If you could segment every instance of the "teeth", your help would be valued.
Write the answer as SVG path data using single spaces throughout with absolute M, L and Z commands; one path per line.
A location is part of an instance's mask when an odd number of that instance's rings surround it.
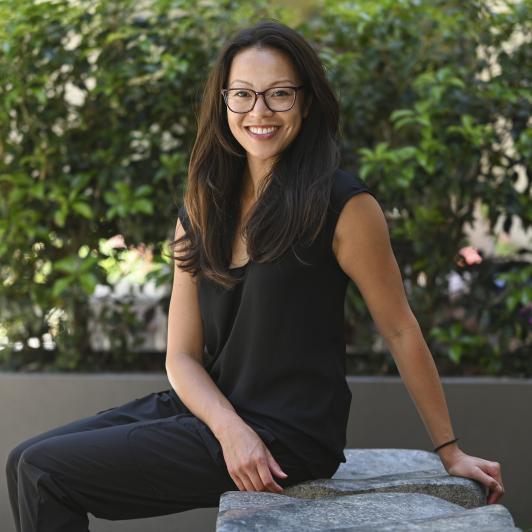
M 252 133 L 257 134 L 268 134 L 276 130 L 278 128 L 276 127 L 264 128 L 260 128 L 250 127 L 249 129 Z

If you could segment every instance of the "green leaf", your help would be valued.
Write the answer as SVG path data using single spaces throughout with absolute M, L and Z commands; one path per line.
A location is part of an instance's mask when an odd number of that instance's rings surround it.
M 97 264 L 99 260 L 99 256 L 88 255 L 90 256 L 85 257 L 81 263 L 79 270 L 81 272 L 86 272 L 91 269 Z
M 64 258 L 53 263 L 53 269 L 56 270 L 66 272 L 72 274 L 78 271 L 80 262 L 78 258 L 74 256 L 69 256 Z
M 519 293 L 512 293 L 507 297 L 506 301 L 506 305 L 509 311 L 513 312 L 519 303 L 521 297 Z
M 92 295 L 98 282 L 98 281 L 95 275 L 91 273 L 85 273 L 79 277 L 79 280 L 82 288 L 87 295 Z
M 61 209 L 55 211 L 53 216 L 54 222 L 57 226 L 62 227 L 66 226 L 65 225 L 66 217 L 67 212 L 66 209 L 60 208 Z
M 449 354 L 451 359 L 454 362 L 458 364 L 460 362 L 462 353 L 462 347 L 459 345 L 452 345 L 449 349 Z
M 149 185 L 142 185 L 135 190 L 135 196 L 139 197 L 142 196 L 148 195 L 152 193 L 153 189 L 154 188 Z
M 112 205 L 118 202 L 119 200 L 118 196 L 116 193 L 107 191 L 103 195 L 104 198 L 107 204 Z
M 150 200 L 144 199 L 139 199 L 134 202 L 132 207 L 133 207 L 132 211 L 135 212 L 141 212 L 147 214 L 152 214 L 153 212 L 153 204 Z
M 391 113 L 390 118 L 393 122 L 401 118 L 412 117 L 414 116 L 414 111 L 410 109 L 397 109 Z
M 81 202 L 76 202 L 72 205 L 72 209 L 79 214 L 84 217 L 88 219 L 92 219 L 93 215 L 92 209 L 91 208 L 87 203 Z
M 532 288 L 528 287 L 530 288 L 524 288 L 521 293 L 520 301 L 523 306 L 527 306 L 532 300 Z
M 62 277 L 54 282 L 54 284 L 52 288 L 52 294 L 55 298 L 56 297 L 60 296 L 72 283 L 73 279 L 72 277 Z

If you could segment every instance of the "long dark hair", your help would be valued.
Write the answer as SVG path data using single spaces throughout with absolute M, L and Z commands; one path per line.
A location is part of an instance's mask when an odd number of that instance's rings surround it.
M 246 161 L 246 152 L 233 136 L 228 125 L 225 104 L 219 90 L 226 87 L 233 57 L 241 50 L 252 47 L 277 49 L 290 57 L 304 87 L 302 93 L 307 103 L 311 97 L 308 115 L 302 122 L 299 133 L 289 146 L 280 153 L 258 194 L 258 199 L 243 230 L 247 240 L 249 259 L 255 262 L 269 262 L 277 259 L 296 243 L 310 243 L 317 237 L 325 222 L 334 173 L 339 165 L 339 150 L 337 141 L 339 114 L 338 102 L 326 77 L 324 68 L 315 50 L 298 32 L 275 20 L 266 19 L 249 28 L 242 29 L 226 43 L 217 57 L 206 82 L 199 111 L 197 135 L 191 154 L 183 202 L 187 220 L 181 222 L 188 233 L 184 237 L 169 243 L 173 251 L 179 243 L 179 254 L 172 257 L 180 262 L 179 267 L 195 276 L 199 273 L 230 289 L 239 281 L 229 270 L 240 209 L 240 192 Z

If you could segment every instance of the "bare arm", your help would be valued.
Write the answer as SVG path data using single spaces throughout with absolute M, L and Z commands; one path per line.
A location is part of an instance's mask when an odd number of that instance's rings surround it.
M 376 199 L 367 193 L 361 193 L 349 199 L 343 209 L 338 220 L 333 241 L 333 250 L 341 268 L 357 285 L 379 330 L 391 352 L 402 379 L 418 411 L 435 447 L 454 438 L 454 434 L 443 390 L 435 363 L 423 336 L 418 323 L 407 301 L 400 272 L 392 249 L 385 217 Z M 503 493 L 500 464 L 467 455 L 460 449 L 456 442 L 442 448 L 438 453 L 446 469 L 450 474 L 474 478 L 493 490 L 488 504 L 495 502 Z
M 203 366 L 202 361 L 204 345 L 204 337 L 197 293 L 197 281 L 190 274 L 179 269 L 174 261 L 174 276 L 168 316 L 167 351 L 165 364 L 167 375 L 171 385 L 187 408 L 207 425 L 219 440 L 222 436 L 224 430 L 237 418 L 241 420 L 228 400 L 221 392 Z M 179 219 L 176 228 L 175 239 L 179 238 L 185 233 Z
M 197 292 L 197 280 L 190 274 L 180 269 L 174 260 L 174 278 L 168 316 L 167 351 L 165 365 L 168 378 L 172 387 L 188 409 L 208 426 L 221 445 L 228 471 L 240 490 L 282 492 L 282 488 L 273 479 L 272 472 L 278 476 L 287 477 L 258 435 L 244 422 L 204 368 L 202 362 L 204 347 L 203 328 Z M 179 238 L 185 233 L 179 219 L 176 226 L 175 239 Z
M 193 414 L 207 424 L 218 440 L 222 440 L 224 432 L 236 418 L 241 419 L 225 396 L 221 392 L 201 364 L 193 358 L 186 355 L 181 356 L 176 355 L 169 358 L 166 363 L 166 370 L 170 383 L 182 401 Z
M 423 338 L 417 321 L 407 301 L 399 269 L 392 250 L 383 213 L 375 199 L 368 194 L 361 194 L 349 199 L 339 218 L 335 234 L 336 253 L 339 264 L 357 285 L 379 330 L 392 354 L 404 383 L 425 425 L 435 447 L 454 438 L 453 430 L 440 380 L 431 354 Z M 439 452 L 442 461 L 458 450 L 458 443 L 443 447 Z

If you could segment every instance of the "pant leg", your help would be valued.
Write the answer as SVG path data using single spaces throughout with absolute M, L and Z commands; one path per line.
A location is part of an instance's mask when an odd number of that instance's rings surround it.
M 87 532 L 87 511 L 97 517 L 111 520 L 143 518 L 180 512 L 195 508 L 218 506 L 221 493 L 239 490 L 227 471 L 220 445 L 206 424 L 191 414 L 179 414 L 162 419 L 145 421 L 50 437 L 27 448 L 22 454 L 19 464 L 19 500 L 22 532 Z M 288 460 L 281 446 L 273 447 L 275 456 L 290 478 L 278 482 L 286 486 L 310 478 L 307 470 Z
M 51 437 L 30 446 L 23 452 L 19 462 L 18 494 L 22 532 L 86 532 L 88 528 L 87 511 L 97 517 L 112 520 L 141 518 L 180 512 L 194 508 L 217 506 L 220 494 L 225 491 L 238 489 L 227 473 L 215 463 L 197 428 L 197 418 L 190 414 L 179 414 L 164 419 L 143 421 Z
M 128 519 L 175 513 L 193 508 L 217 506 L 221 492 L 238 489 L 227 471 L 220 445 L 208 427 L 187 410 L 172 390 L 150 395 L 58 428 L 30 440 L 18 458 L 16 503 L 20 513 L 19 529 L 23 532 L 36 531 L 87 531 L 87 512 L 106 519 Z M 303 463 L 267 431 L 258 432 L 289 477 L 276 480 L 284 487 L 313 477 Z
M 122 424 L 132 423 L 143 420 L 158 419 L 182 413 L 189 413 L 189 411 L 181 401 L 173 389 L 151 393 L 143 397 L 137 398 L 122 405 L 109 408 L 89 417 L 73 421 L 23 441 L 10 451 L 6 464 L 6 475 L 9 497 L 16 529 L 20 532 L 20 521 L 18 495 L 18 465 L 23 452 L 32 445 L 53 436 L 85 431 Z

